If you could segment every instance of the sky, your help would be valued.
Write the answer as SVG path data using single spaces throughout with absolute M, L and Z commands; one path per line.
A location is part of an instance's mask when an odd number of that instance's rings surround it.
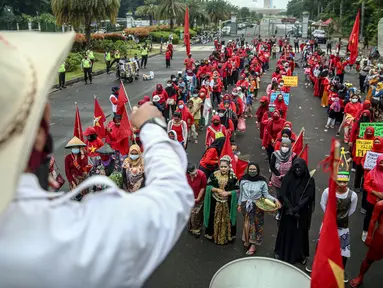
M 256 7 L 263 7 L 264 0 L 228 0 L 234 5 L 236 5 L 240 7 L 247 7 L 251 8 Z M 287 3 L 290 1 L 288 0 L 271 0 L 273 4 L 272 5 L 277 7 L 275 8 L 281 8 L 286 9 Z

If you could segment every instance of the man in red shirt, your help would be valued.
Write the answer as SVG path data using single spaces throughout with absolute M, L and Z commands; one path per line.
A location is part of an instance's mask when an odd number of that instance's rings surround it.
M 168 48 L 165 54 L 166 66 L 166 68 L 170 68 L 171 52 Z
M 196 168 L 194 164 L 189 163 L 187 169 L 187 178 L 188 182 L 194 193 L 195 199 L 195 205 L 192 210 L 188 225 L 188 229 L 195 237 L 199 237 L 202 226 L 203 216 L 203 201 L 206 187 L 207 183 L 207 179 L 204 172 Z
M 184 61 L 185 69 L 186 70 L 190 69 L 192 70 L 194 69 L 195 61 L 192 57 L 192 54 L 189 54 L 187 58 L 186 57 Z

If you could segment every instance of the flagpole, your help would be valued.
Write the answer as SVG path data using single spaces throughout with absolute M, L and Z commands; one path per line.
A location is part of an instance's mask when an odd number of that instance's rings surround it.
M 132 111 L 132 107 L 130 101 L 130 100 L 127 93 L 124 85 L 122 80 L 120 80 L 120 82 L 124 90 L 126 97 L 127 97 L 130 110 L 131 111 Z
M 296 140 L 300 138 L 301 134 L 303 137 L 304 135 L 305 130 L 304 127 L 302 127 L 299 134 L 298 135 L 296 139 Z M 297 142 L 298 141 L 295 141 L 292 147 L 292 151 L 293 150 Z
M 308 143 L 306 143 L 303 147 L 302 151 L 299 153 L 298 158 L 300 158 L 304 150 L 305 150 L 308 145 Z
M 331 176 L 334 181 L 336 181 L 336 179 L 339 163 L 341 151 L 341 146 L 339 140 L 335 140 L 334 154 L 334 158 L 332 164 L 332 174 Z

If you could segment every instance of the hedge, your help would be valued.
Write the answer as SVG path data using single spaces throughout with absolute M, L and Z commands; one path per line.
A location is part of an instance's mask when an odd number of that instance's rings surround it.
M 183 33 L 184 29 L 183 27 L 179 27 L 175 29 L 174 28 L 174 33 L 177 33 L 175 34 L 180 35 L 181 30 Z M 190 37 L 194 37 L 197 36 L 197 32 L 192 29 L 189 29 Z
M 156 32 L 151 32 L 150 35 L 152 36 L 153 42 L 160 42 L 161 36 L 163 37 L 165 42 L 168 41 L 170 33 L 171 34 L 173 34 L 173 39 L 172 43 L 175 44 L 179 44 L 180 40 L 179 35 L 176 34 L 168 31 L 158 31 Z

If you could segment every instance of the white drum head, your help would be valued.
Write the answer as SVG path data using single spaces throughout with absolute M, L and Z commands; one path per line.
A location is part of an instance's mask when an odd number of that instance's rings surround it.
M 263 257 L 251 257 L 234 260 L 225 265 L 216 272 L 210 283 L 210 288 L 292 288 L 309 288 L 311 278 L 305 273 L 294 266 L 276 259 Z

